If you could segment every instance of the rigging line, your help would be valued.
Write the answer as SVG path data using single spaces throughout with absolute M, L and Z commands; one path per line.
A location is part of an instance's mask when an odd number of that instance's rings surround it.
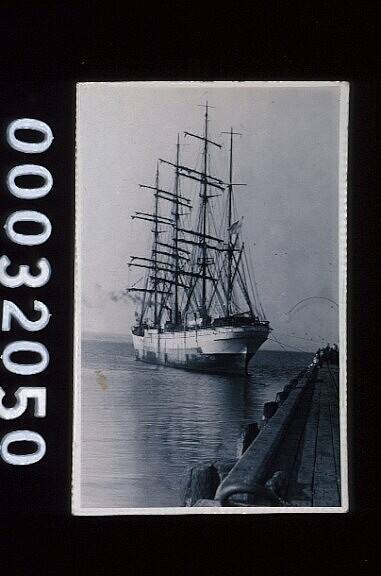
M 271 340 L 277 343 L 283 347 L 286 347 L 291 348 L 304 353 L 309 353 L 305 350 L 303 350 L 297 347 L 287 344 L 285 344 L 281 342 L 275 338 L 274 337 L 270 337 L 269 340 Z
M 219 301 L 220 307 L 221 305 L 222 315 L 224 312 L 224 301 L 220 294 L 218 284 L 218 276 L 216 280 L 217 281 L 213 281 L 214 288 L 214 292 L 211 298 L 207 307 L 208 312 L 211 308 L 215 293 L 216 294 Z M 207 266 L 209 274 L 213 277 L 211 273 L 209 265 Z M 226 297 L 225 288 L 224 290 L 223 282 L 221 285 Z
M 191 271 L 198 270 L 197 263 L 197 255 L 198 247 L 194 247 L 190 250 L 188 266 L 186 266 L 186 270 Z M 194 227 L 191 221 L 195 219 L 196 229 L 200 228 L 201 222 L 201 211 L 199 210 L 195 218 L 189 218 L 189 229 L 193 229 Z M 190 290 L 189 294 L 183 292 L 182 305 L 184 304 L 184 295 L 186 299 L 191 298 L 191 294 L 193 291 L 193 285 L 199 280 L 195 277 L 193 281 L 191 279 L 190 286 Z
M 263 319 L 266 319 L 266 316 L 259 293 L 258 287 L 255 274 L 253 269 L 253 278 L 254 286 L 260 310 L 262 314 Z M 250 244 L 248 248 L 250 260 L 252 262 L 254 267 L 254 260 L 253 253 L 251 249 L 251 248 Z
M 212 174 L 217 173 L 218 175 L 219 171 L 215 171 L 215 164 L 214 159 L 209 152 L 208 164 L 209 162 L 209 172 Z M 223 183 L 222 179 L 221 182 Z
M 134 288 L 142 279 L 143 281 L 144 276 L 142 276 L 129 288 Z
M 202 285 L 201 287 L 199 283 L 194 286 L 194 304 L 197 309 L 197 311 L 201 316 L 202 312 Z
M 237 281 L 239 288 L 240 288 L 245 300 L 247 305 L 248 305 L 251 312 L 252 312 L 252 309 L 251 302 L 247 294 L 247 290 L 246 292 L 244 281 L 241 274 L 240 269 L 239 271 L 237 267 L 237 272 L 238 276 L 237 277 Z
M 186 317 L 189 311 L 189 309 L 190 307 L 191 312 L 197 316 L 197 313 L 199 313 L 199 306 L 197 302 L 196 297 L 194 302 L 191 301 L 190 305 L 188 309 L 186 313 Z
M 236 303 L 234 296 L 235 296 L 233 293 L 233 297 L 231 299 L 232 310 L 235 309 L 235 312 L 238 313 L 239 313 L 241 309 L 240 308 L 237 302 Z
M 249 295 L 247 291 L 245 283 L 241 273 L 241 271 L 237 265 L 237 262 L 233 252 L 233 260 L 236 266 L 236 268 L 238 275 L 238 281 L 245 298 L 247 304 L 251 313 L 252 315 L 253 313 L 252 306 Z
M 254 302 L 254 305 L 256 313 L 259 314 L 260 312 L 260 308 L 258 302 L 258 296 L 255 292 L 253 285 L 251 274 L 251 270 L 249 264 L 248 256 L 246 252 L 247 251 L 244 251 L 244 255 L 245 265 L 247 271 L 247 275 L 249 279 L 250 286 Z
M 152 297 L 152 293 L 150 293 L 144 292 L 143 294 L 139 324 L 141 327 L 141 325 L 144 321 L 144 319 L 148 309 L 150 308 L 151 304 Z M 145 289 L 149 289 L 148 288 L 150 281 L 149 271 L 148 269 L 145 276 L 145 280 L 144 287 Z M 151 253 L 152 259 L 154 256 L 153 252 L 155 245 L 155 240 L 153 240 L 152 245 Z M 147 293 L 148 295 L 148 300 L 147 297 Z
M 225 214 L 226 210 L 227 212 L 227 207 L 226 202 L 224 198 L 224 192 L 222 192 L 221 195 L 221 201 L 217 201 L 217 206 L 214 207 L 214 212 L 216 215 L 219 222 L 224 222 Z M 226 228 L 226 226 L 224 226 L 224 231 Z
M 188 164 L 186 165 L 194 166 L 196 170 L 197 169 L 200 167 L 201 169 L 202 152 L 200 148 L 198 146 L 196 150 L 193 150 L 193 158 L 195 159 Z M 188 146 L 189 146 L 189 144 L 185 145 Z M 185 146 L 184 143 L 183 146 Z
M 221 274 L 221 278 L 222 276 L 222 271 L 226 277 L 227 275 L 227 265 L 226 258 L 222 254 L 221 259 L 221 266 L 219 274 Z M 236 268 L 233 277 L 232 282 L 232 286 L 231 299 L 233 298 L 234 284 L 234 282 L 238 268 L 240 264 L 240 255 L 239 258 L 237 262 L 235 260 Z M 227 296 L 227 291 L 226 291 L 224 286 L 223 287 L 224 291 L 226 298 Z M 236 246 L 237 240 L 236 238 L 235 244 L 234 242 L 233 248 Z M 239 309 L 237 305 L 235 306 Z M 224 310 L 223 308 L 223 312 L 224 314 Z
M 210 220 L 215 231 L 215 232 L 217 236 L 218 230 L 218 228 L 217 228 L 214 216 L 213 211 L 211 208 L 211 206 L 208 206 L 208 212 L 210 216 Z
M 222 273 L 223 271 L 226 275 L 226 268 L 225 259 L 222 255 L 221 259 L 221 263 L 219 271 L 216 263 L 215 267 L 217 271 L 217 282 L 220 278 L 222 281 Z M 214 285 L 214 290 L 210 299 L 209 305 L 208 306 L 208 310 L 211 309 L 212 303 L 217 291 L 217 285 L 218 284 Z M 222 287 L 225 295 L 225 297 L 227 297 L 227 293 L 223 282 L 221 282 Z M 224 308 L 222 305 L 222 314 L 224 314 Z
M 258 295 L 255 292 L 254 288 L 253 277 L 255 277 L 253 266 L 248 265 L 251 263 L 253 264 L 253 260 L 250 249 L 250 244 L 247 251 L 245 250 L 244 258 L 245 258 L 248 276 L 252 291 L 256 300 L 258 299 Z M 250 259 L 247 252 L 249 252 L 250 250 Z
M 232 211 L 232 216 L 234 222 L 238 217 L 239 217 L 237 212 L 236 203 L 235 194 L 232 194 L 232 200 L 231 198 L 232 205 L 231 203 Z
M 153 294 L 152 293 L 148 293 L 148 297 L 145 301 L 144 314 L 142 314 L 142 324 L 143 322 L 148 310 L 151 308 L 152 302 L 152 298 Z
M 306 301 L 314 299 L 318 299 L 328 301 L 334 304 L 339 310 L 339 305 L 335 301 L 331 299 L 326 297 L 317 296 L 313 296 L 311 297 L 305 298 L 301 300 L 290 309 L 286 314 L 291 314 L 297 306 Z
M 186 298 L 186 293 L 183 289 L 181 292 L 180 299 L 180 310 L 183 310 L 185 298 Z
M 168 306 L 169 294 L 167 293 L 166 295 L 162 295 L 162 297 L 159 310 L 159 318 L 158 320 L 160 324 L 165 310 L 168 310 Z
M 326 338 L 320 338 L 320 340 L 317 340 L 313 338 L 307 338 L 293 335 L 293 334 L 283 332 L 278 330 L 279 329 L 275 329 L 273 330 L 277 332 L 276 333 L 282 334 L 286 336 L 298 339 L 304 340 L 310 342 L 314 342 L 320 344 L 321 344 L 322 341 L 326 341 Z
M 161 297 L 161 302 L 159 312 L 159 322 L 161 322 L 162 315 L 165 309 L 166 309 L 167 303 L 170 298 L 171 294 L 169 292 L 171 288 L 171 286 L 169 285 L 167 294 L 165 295 L 164 293 Z M 165 291 L 165 284 L 167 283 L 165 279 L 163 282 L 163 291 Z
M 223 230 L 225 230 L 225 234 L 228 227 L 228 223 L 227 206 L 225 201 L 223 204 L 222 210 L 220 210 L 220 217 L 219 219 L 221 223 Z
M 211 235 L 212 232 L 216 232 L 216 227 L 215 229 L 214 223 L 212 217 L 212 212 L 211 212 L 209 204 L 210 204 L 210 202 L 209 200 L 207 207 L 207 216 L 209 231 Z M 222 240 L 221 238 L 222 242 L 216 242 L 216 244 L 219 248 L 220 247 L 223 245 L 223 238 Z M 210 254 L 209 252 L 209 256 L 210 258 Z
M 139 322 L 139 326 L 141 326 L 143 322 L 145 311 L 145 305 L 147 292 L 144 292 L 143 295 L 141 304 L 141 308 Z M 149 275 L 148 270 L 145 275 L 145 279 L 144 286 L 145 289 L 148 289 L 149 281 Z
M 236 295 L 235 285 L 235 281 L 238 273 L 239 275 L 239 268 L 241 264 L 242 248 L 241 249 L 237 260 L 233 256 L 234 265 L 235 263 L 235 268 L 233 272 L 231 283 L 231 290 L 230 299 L 232 303 Z M 245 297 L 246 302 L 248 304 L 251 311 L 251 307 L 245 296 L 245 291 L 239 281 L 238 284 Z M 223 260 L 224 269 L 226 277 L 229 275 L 226 269 L 227 265 L 226 259 Z M 237 311 L 240 311 L 240 307 L 238 303 L 234 302 Z M 237 244 L 238 238 L 233 245 L 233 249 Z
M 315 334 L 317 335 L 315 336 L 321 340 L 327 341 L 327 338 L 325 337 L 323 337 L 320 335 Z M 307 331 L 306 330 L 305 335 L 306 335 L 311 337 L 311 333 Z M 292 335 L 293 335 L 293 333 L 289 334 Z M 284 335 L 284 332 L 283 333 Z M 329 341 L 329 338 L 328 339 Z
M 245 280 L 242 276 L 241 272 L 238 268 L 238 271 L 237 269 L 239 281 L 241 289 L 243 293 L 247 304 L 252 315 L 253 313 L 253 308 L 248 291 L 247 290 Z
M 186 314 L 190 306 L 193 306 L 192 302 L 192 298 L 193 294 L 196 294 L 196 286 L 198 278 L 195 278 L 195 281 L 191 284 L 185 305 L 184 310 L 184 314 Z M 199 310 L 199 307 L 196 300 L 196 305 Z M 194 296 L 195 300 L 197 299 L 196 295 Z
M 196 305 L 196 310 L 198 313 L 200 308 L 197 301 L 197 290 L 196 285 L 194 282 L 190 287 L 188 296 L 184 308 L 183 313 L 186 317 L 190 307 L 194 312 Z M 193 296 L 193 301 L 192 299 Z
M 188 293 L 186 296 L 186 300 L 184 309 L 184 313 L 186 313 L 192 304 L 192 296 L 195 290 L 195 288 L 198 282 L 198 278 L 194 277 L 193 283 L 191 278 L 190 284 L 190 288 Z M 191 260 L 189 264 L 190 269 L 197 269 L 196 262 L 198 252 L 200 248 L 196 247 L 192 249 Z M 199 226 L 201 223 L 202 213 L 200 209 L 198 216 Z
M 278 345 L 280 345 L 284 351 L 288 351 L 287 350 L 283 344 L 277 341 L 270 337 L 269 336 L 268 340 L 271 341 L 278 343 Z
M 249 281 L 251 291 L 254 302 L 255 308 L 258 309 L 257 301 L 256 300 L 256 296 L 253 289 L 253 285 L 250 273 L 250 268 L 247 253 L 245 249 L 243 255 L 244 264 L 245 268 L 244 267 L 245 272 L 244 273 L 246 279 L 246 274 Z

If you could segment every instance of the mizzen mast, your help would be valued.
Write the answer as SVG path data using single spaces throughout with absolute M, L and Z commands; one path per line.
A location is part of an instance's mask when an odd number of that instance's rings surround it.
M 233 225 L 232 217 L 233 207 L 233 186 L 244 185 L 246 184 L 233 184 L 233 136 L 236 135 L 240 136 L 243 134 L 236 132 L 234 132 L 232 126 L 229 132 L 222 132 L 222 134 L 230 134 L 229 167 L 229 180 L 227 188 L 228 190 L 228 218 L 227 222 L 228 238 L 228 245 L 227 249 L 228 263 L 227 281 L 226 302 L 226 316 L 228 317 L 232 314 L 231 306 L 231 302 L 233 286 L 233 283 L 235 275 L 232 270 L 234 257 L 234 247 L 232 239 L 233 235 L 232 227 Z

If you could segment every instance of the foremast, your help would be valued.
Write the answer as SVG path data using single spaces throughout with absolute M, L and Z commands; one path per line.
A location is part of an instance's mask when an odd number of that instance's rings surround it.
M 168 312 L 171 324 L 177 325 L 181 324 L 181 314 L 179 302 L 179 288 L 189 289 L 183 277 L 192 277 L 196 275 L 189 271 L 185 270 L 181 263 L 186 264 L 188 260 L 189 251 L 179 246 L 181 239 L 181 215 L 180 208 L 191 209 L 191 204 L 189 199 L 180 194 L 179 177 L 181 175 L 180 168 L 186 168 L 179 165 L 180 159 L 180 138 L 178 134 L 176 149 L 176 164 L 160 159 L 157 165 L 155 182 L 155 186 L 140 184 L 140 188 L 152 190 L 154 194 L 154 213 L 136 212 L 131 217 L 135 219 L 143 220 L 154 223 L 151 259 L 138 256 L 131 256 L 129 266 L 143 268 L 149 271 L 146 277 L 144 288 L 133 287 L 128 289 L 129 292 L 143 292 L 139 317 L 138 327 L 142 328 L 146 323 L 145 318 L 148 311 L 153 305 L 154 310 L 153 327 L 158 328 L 160 327 L 164 311 Z M 162 161 L 176 168 L 174 193 L 160 187 L 159 167 Z M 170 202 L 174 206 L 170 213 L 171 217 L 164 216 L 160 211 L 160 201 Z M 159 225 L 170 228 L 173 233 L 172 243 L 163 241 L 161 236 L 166 230 L 161 230 Z M 173 308 L 170 304 L 169 299 L 174 295 Z

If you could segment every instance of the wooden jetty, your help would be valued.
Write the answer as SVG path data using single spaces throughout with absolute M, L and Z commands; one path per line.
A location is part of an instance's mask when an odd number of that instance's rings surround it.
M 315 364 L 306 369 L 277 395 L 277 401 L 264 406 L 264 418 L 259 432 L 235 463 L 231 463 L 222 476 L 216 482 L 217 472 L 213 477 L 214 487 L 208 487 L 202 495 L 202 487 L 198 482 L 198 497 L 196 501 L 188 497 L 187 506 L 256 506 L 341 507 L 340 486 L 339 392 L 339 370 L 338 365 L 324 362 L 320 368 Z M 212 470 L 208 472 L 204 463 L 203 468 L 203 478 L 210 478 Z M 211 468 L 221 471 L 215 463 Z M 193 470 L 193 477 L 197 476 L 197 470 Z

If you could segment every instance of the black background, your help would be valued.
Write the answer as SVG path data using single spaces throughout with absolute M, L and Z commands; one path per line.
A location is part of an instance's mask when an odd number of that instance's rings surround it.
M 1 349 L 8 343 L 19 340 L 31 340 L 43 343 L 49 352 L 50 360 L 48 368 L 40 374 L 25 376 L 10 373 L 0 363 L 0 378 L 6 394 L 3 404 L 13 405 L 13 392 L 20 386 L 46 386 L 47 392 L 46 418 L 35 418 L 30 403 L 25 413 L 15 420 L 1 421 L 1 436 L 14 430 L 25 429 L 40 432 L 46 443 L 46 454 L 39 462 L 29 466 L 13 466 L 0 459 L 0 473 L 4 489 L 0 491 L 0 510 L 18 512 L 62 512 L 68 509 L 70 489 L 71 443 L 70 411 L 71 413 L 73 282 L 73 271 L 74 173 L 73 158 L 74 136 L 74 87 L 68 83 L 40 82 L 4 82 L 0 83 L 0 101 L 1 215 L 0 251 L 10 259 L 13 265 L 8 268 L 10 274 L 16 273 L 19 264 L 31 265 L 31 273 L 39 273 L 35 263 L 43 257 L 49 260 L 52 271 L 50 279 L 44 286 L 36 288 L 22 286 L 15 288 L 1 287 L 2 298 L 15 302 L 30 320 L 40 316 L 33 313 L 33 299 L 39 300 L 47 305 L 52 316 L 47 327 L 37 332 L 27 332 L 13 321 L 9 332 L 0 332 Z M 16 210 L 38 210 L 48 217 L 52 225 L 52 235 L 42 246 L 24 247 L 11 242 L 2 227 L 6 217 Z M 42 198 L 34 200 L 16 199 L 5 186 L 7 172 L 16 165 L 38 163 L 49 169 L 53 178 L 53 187 L 49 194 Z M 6 141 L 6 129 L 11 121 L 21 117 L 42 120 L 51 127 L 54 139 L 48 150 L 38 154 L 28 154 L 12 149 Z
M 335 10 L 332 3 L 295 3 L 292 11 L 279 3 L 252 2 L 218 6 L 168 2 L 153 7 L 136 3 L 106 3 L 95 12 L 93 3 L 78 3 L 74 10 L 67 5 L 48 10 L 47 4 L 12 2 L 2 10 L 0 63 L 1 117 L 2 129 L 10 116 L 35 116 L 49 122 L 55 135 L 54 146 L 41 156 L 54 175 L 55 190 L 38 204 L 51 217 L 55 233 L 46 245 L 56 273 L 49 286 L 47 299 L 56 315 L 43 335 L 53 355 L 48 385 L 47 437 L 50 445 L 61 449 L 45 457 L 46 464 L 36 465 L 26 484 L 22 475 L 0 470 L 0 508 L 14 512 L 2 515 L 0 547 L 4 546 L 1 558 L 6 567 L 23 559 L 30 575 L 33 562 L 38 573 L 52 573 L 56 564 L 76 575 L 81 563 L 97 574 L 133 573 L 156 573 L 158 564 L 165 562 L 168 574 L 198 573 L 219 574 L 258 573 L 293 574 L 300 569 L 303 573 L 340 574 L 352 569 L 359 573 L 375 572 L 369 567 L 376 556 L 377 535 L 373 523 L 378 502 L 379 480 L 377 466 L 378 370 L 376 310 L 378 255 L 379 119 L 376 108 L 379 89 L 376 42 L 377 4 Z M 82 80 L 146 80 L 150 79 L 299 80 L 347 80 L 351 82 L 348 205 L 349 302 L 348 309 L 350 495 L 351 513 L 338 515 L 270 515 L 266 516 L 78 518 L 70 517 L 71 329 L 73 258 L 74 82 Z M 18 162 L 18 152 L 9 152 L 1 141 L 1 168 L 3 176 L 9 164 Z M 3 188 L 1 199 L 1 218 L 17 204 Z M 35 81 L 31 88 L 13 82 Z

